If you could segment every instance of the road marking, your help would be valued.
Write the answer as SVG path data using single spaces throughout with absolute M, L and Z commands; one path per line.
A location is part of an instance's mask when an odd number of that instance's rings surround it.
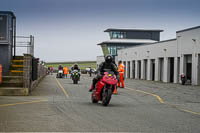
M 178 107 L 178 106 L 167 103 L 164 103 L 167 105 L 173 108 L 175 108 L 182 111 L 196 115 L 200 115 L 200 112 L 196 112 L 189 110 Z
M 58 84 L 67 98 L 69 98 L 69 96 L 67 92 L 58 80 L 55 78 Z
M 39 103 L 43 102 L 47 102 L 49 100 L 42 99 L 44 100 L 38 100 L 26 102 L 13 103 L 9 104 L 4 104 L 0 105 L 0 107 L 14 106 L 19 105 L 28 104 Z
M 200 112 L 196 112 L 189 110 L 181 108 L 175 105 L 164 102 L 161 97 L 155 94 L 144 91 L 131 88 L 128 88 L 126 87 L 124 88 L 130 90 L 135 91 L 146 94 L 151 95 L 157 98 L 158 101 L 162 104 L 168 105 L 169 106 L 173 108 L 175 108 L 182 111 L 196 115 L 200 115 Z
M 133 90 L 139 92 L 146 94 L 151 95 L 157 98 L 160 103 L 164 104 L 164 102 L 161 97 L 155 94 L 147 92 L 140 90 L 130 88 L 124 87 L 129 90 Z

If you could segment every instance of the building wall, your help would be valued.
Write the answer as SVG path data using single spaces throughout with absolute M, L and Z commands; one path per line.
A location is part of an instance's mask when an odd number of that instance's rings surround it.
M 96 67 L 98 70 L 98 67 L 101 63 L 105 61 L 104 56 L 97 56 L 97 60 L 96 58 L 97 62 L 97 67 Z
M 186 61 L 187 60 L 183 57 L 187 56 L 185 55 L 192 56 L 192 84 L 196 84 L 200 85 L 200 63 L 199 59 L 200 51 L 200 27 L 192 30 L 188 30 L 183 32 L 179 32 L 177 33 L 178 47 L 178 54 L 181 58 L 181 65 L 183 65 L 183 66 L 180 71 L 184 73 L 188 72 L 187 71 L 187 66 L 185 65 Z
M 14 31 L 12 21 L 13 20 L 11 15 L 9 14 L 2 14 L 7 16 L 6 18 L 7 24 L 3 26 L 6 26 L 6 31 L 0 31 L 2 32 L 6 32 L 1 34 L 6 34 L 7 37 L 6 40 L 0 40 L 0 64 L 2 64 L 3 70 L 3 75 L 7 75 L 9 70 L 12 58 L 12 53 L 13 37 L 13 29 Z
M 129 60 L 135 59 L 139 60 L 146 59 L 153 59 L 157 57 L 172 57 L 176 55 L 176 40 L 169 40 L 171 41 L 157 43 L 153 44 L 137 46 L 130 48 L 129 48 L 118 50 L 118 59 L 123 59 L 128 61 Z
M 118 60 L 126 61 L 126 65 L 129 61 L 131 62 L 135 61 L 136 66 L 135 69 L 131 68 L 129 69 L 131 70 L 131 78 L 134 77 L 137 79 L 143 79 L 159 81 L 168 82 L 178 83 L 180 82 L 180 78 L 179 78 L 181 73 L 189 74 L 191 70 L 191 79 L 188 80 L 194 85 L 200 85 L 200 28 L 196 28 L 198 29 L 195 29 L 177 33 L 177 38 L 175 39 L 170 40 L 156 43 L 147 45 L 137 46 L 130 48 L 122 49 L 118 51 Z M 138 68 L 138 61 L 141 61 L 141 68 Z M 142 77 L 139 77 L 138 73 L 140 73 Z M 145 77 L 145 71 L 147 71 Z M 128 75 L 127 73 L 124 75 Z M 132 75 L 133 74 L 135 74 L 135 76 Z M 132 67 L 132 65 L 129 66 Z M 135 70 L 135 72 L 132 71 Z
M 0 64 L 2 64 L 3 70 L 2 74 L 4 75 L 8 74 L 8 72 L 9 70 L 12 57 L 12 50 L 11 52 L 12 48 L 11 45 L 0 45 Z

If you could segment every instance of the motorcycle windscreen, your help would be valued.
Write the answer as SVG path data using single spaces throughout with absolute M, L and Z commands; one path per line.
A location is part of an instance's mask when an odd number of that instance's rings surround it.
M 107 83 L 105 84 L 116 85 L 118 81 L 117 80 L 115 76 L 114 75 L 110 75 L 109 77 L 109 75 L 105 75 L 103 78 L 103 82 Z

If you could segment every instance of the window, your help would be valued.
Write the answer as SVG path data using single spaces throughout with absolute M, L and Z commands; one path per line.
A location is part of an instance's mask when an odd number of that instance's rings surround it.
M 117 50 L 116 46 L 109 46 L 108 48 L 109 54 L 113 55 L 117 55 Z
M 110 32 L 110 37 L 113 39 L 119 39 L 126 38 L 126 32 L 122 32 L 114 31 L 115 32 Z
M 0 15 L 0 41 L 3 40 L 3 41 L 7 40 L 7 31 L 8 33 L 7 28 L 7 16 L 5 15 Z

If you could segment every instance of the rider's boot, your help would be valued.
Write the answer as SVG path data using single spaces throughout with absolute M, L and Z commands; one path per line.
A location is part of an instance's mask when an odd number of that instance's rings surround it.
M 94 89 L 95 88 L 94 85 L 91 85 L 91 89 L 90 87 L 89 92 L 92 92 Z

